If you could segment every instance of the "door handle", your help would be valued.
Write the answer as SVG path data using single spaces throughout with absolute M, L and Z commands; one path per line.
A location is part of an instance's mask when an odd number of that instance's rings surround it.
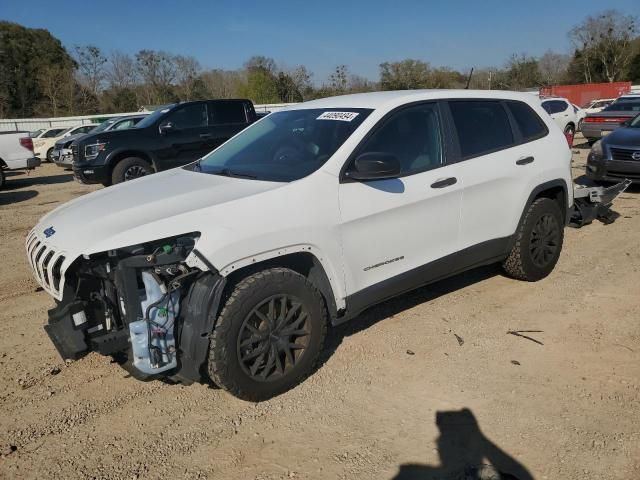
M 524 157 L 519 159 L 516 161 L 516 165 L 526 165 L 534 162 L 534 160 L 535 160 L 533 156 L 527 156 L 529 157 Z
M 203 134 L 199 134 L 200 138 L 210 138 L 213 136 L 210 134 L 205 133 Z
M 440 179 L 430 185 L 432 189 L 433 188 L 444 188 L 453 185 L 457 182 L 457 178 L 453 177 L 448 177 L 450 178 Z

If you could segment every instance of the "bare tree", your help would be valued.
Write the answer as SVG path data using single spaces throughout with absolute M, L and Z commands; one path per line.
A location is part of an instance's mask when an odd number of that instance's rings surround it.
M 380 64 L 380 84 L 382 89 L 387 90 L 398 90 L 424 88 L 428 85 L 431 69 L 429 64 L 420 60 L 410 59 L 406 59 L 398 62 L 387 62 Z
M 238 87 L 242 80 L 243 75 L 239 72 L 235 71 L 226 71 L 217 69 L 204 72 L 200 75 L 200 79 L 203 83 L 208 96 L 211 98 L 232 98 L 238 96 Z
M 264 56 L 252 56 L 244 65 L 245 69 L 249 71 L 252 70 L 263 70 L 273 75 L 277 73 L 276 63 L 273 58 Z
M 557 53 L 550 50 L 548 50 L 538 59 L 538 68 L 541 82 L 545 85 L 552 85 L 560 83 L 566 76 L 571 59 L 569 55 Z
M 176 79 L 180 87 L 182 100 L 191 100 L 196 82 L 201 69 L 199 62 L 194 57 L 190 56 L 177 55 L 174 58 L 176 69 Z
M 633 53 L 631 46 L 631 42 L 638 30 L 638 21 L 636 17 L 629 15 L 625 15 L 616 10 L 607 10 L 599 14 L 589 16 L 580 24 L 576 26 L 569 32 L 569 36 L 576 47 L 582 54 L 585 81 L 590 82 L 593 76 L 592 67 L 593 60 L 597 60 L 597 65 L 601 67 L 605 78 L 610 82 L 618 80 L 626 69 Z
M 84 46 L 75 46 L 75 59 L 77 63 L 78 81 L 87 88 L 90 93 L 97 96 L 101 89 L 106 73 L 105 66 L 107 60 L 98 47 L 90 45 Z
M 113 51 L 110 56 L 106 72 L 106 77 L 110 85 L 110 86 L 118 88 L 131 88 L 137 83 L 137 76 L 136 65 L 133 59 L 128 55 L 118 51 Z
M 347 91 L 349 78 L 350 76 L 348 68 L 346 65 L 338 65 L 335 69 L 333 73 L 329 77 L 329 85 L 331 89 L 338 93 L 342 93 Z
M 143 82 L 147 103 L 151 104 L 156 103 L 162 103 L 168 101 L 170 96 L 171 87 L 176 78 L 176 65 L 173 56 L 163 51 L 145 50 L 141 50 L 136 55 L 136 68 Z
M 53 65 L 47 65 L 42 68 L 39 73 L 38 79 L 43 95 L 46 99 L 49 110 L 52 116 L 55 117 L 61 114 L 61 110 L 65 107 L 65 103 L 68 103 L 68 93 L 74 83 L 73 80 L 73 73 L 70 69 L 63 66 Z M 70 111 L 67 108 L 67 113 Z
M 311 83 L 311 79 L 313 75 L 305 66 L 299 65 L 289 72 L 289 76 L 290 76 L 297 89 L 303 97 L 303 99 L 306 98 L 307 93 L 313 88 Z

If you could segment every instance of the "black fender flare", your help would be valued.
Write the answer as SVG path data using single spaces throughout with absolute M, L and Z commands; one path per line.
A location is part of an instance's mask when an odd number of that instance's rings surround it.
M 193 283 L 188 293 L 181 302 L 181 316 L 182 321 L 179 325 L 177 343 L 179 353 L 178 357 L 179 367 L 171 378 L 182 383 L 190 384 L 208 377 L 206 363 L 210 343 L 209 336 L 213 330 L 218 314 L 223 293 L 227 280 L 216 271 L 202 273 Z
M 555 179 L 543 183 L 535 187 L 531 192 L 523 207 L 522 212 L 517 225 L 520 225 L 526 213 L 528 208 L 533 202 L 537 198 L 544 192 L 558 187 L 562 189 L 562 197 L 563 207 L 561 210 L 564 216 L 564 222 L 567 226 L 571 217 L 572 209 L 568 204 L 568 189 L 569 187 L 564 179 Z M 516 240 L 516 236 L 514 233 L 509 243 L 507 252 L 511 250 Z

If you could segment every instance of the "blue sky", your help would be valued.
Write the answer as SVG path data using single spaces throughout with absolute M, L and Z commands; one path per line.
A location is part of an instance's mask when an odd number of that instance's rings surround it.
M 268 0 L 260 1 L 140 0 L 134 1 L 0 0 L 0 19 L 12 21 L 31 27 L 47 28 L 69 48 L 77 44 L 94 44 L 106 51 L 117 50 L 132 53 L 144 48 L 194 55 L 205 68 L 237 69 L 252 55 L 267 55 L 286 66 L 304 64 L 314 72 L 314 81 L 320 84 L 337 64 L 347 64 L 352 72 L 373 79 L 377 79 L 379 62 L 412 58 L 424 60 L 434 65 L 465 69 L 475 66 L 501 66 L 510 54 L 516 52 L 539 56 L 548 49 L 570 53 L 571 46 L 566 33 L 587 15 L 609 8 L 640 16 L 640 0 L 583 0 L 572 2 L 541 0 L 534 2 L 486 0 L 456 0 L 443 2 L 410 0 L 362 1 L 337 0 L 303 1 Z

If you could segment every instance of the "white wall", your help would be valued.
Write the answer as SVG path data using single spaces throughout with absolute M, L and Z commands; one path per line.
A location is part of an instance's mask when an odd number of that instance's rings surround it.
M 16 119 L 0 119 L 0 131 L 33 131 L 41 128 L 62 127 L 72 127 L 78 125 L 92 123 L 97 119 L 101 119 L 120 116 L 126 116 L 141 113 L 139 112 L 131 112 L 129 113 L 106 114 L 66 117 L 40 118 Z M 255 105 L 255 109 L 259 112 L 281 110 L 292 103 L 286 103 L 284 104 L 273 104 Z

